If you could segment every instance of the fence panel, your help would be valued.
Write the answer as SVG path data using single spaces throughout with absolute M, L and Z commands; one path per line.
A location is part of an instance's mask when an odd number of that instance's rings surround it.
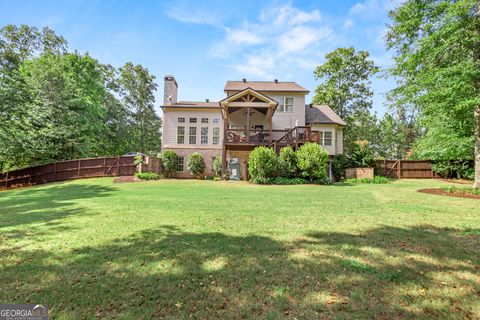
M 128 156 L 123 157 L 114 157 L 92 158 L 79 159 L 64 161 L 7 172 L 0 175 L 0 190 L 8 189 L 28 185 L 32 185 L 58 181 L 62 181 L 80 178 L 95 177 L 126 175 L 133 175 L 137 169 L 134 163 L 134 157 Z
M 425 179 L 440 178 L 439 175 L 432 171 L 432 162 L 428 160 L 378 160 L 376 162 L 381 174 L 388 177 L 398 179 L 398 178 L 403 179 Z

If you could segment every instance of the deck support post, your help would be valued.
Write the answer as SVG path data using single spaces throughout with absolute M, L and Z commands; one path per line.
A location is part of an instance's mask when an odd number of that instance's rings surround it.
M 248 144 L 250 141 L 250 107 L 247 107 L 247 113 L 246 111 L 247 121 L 247 138 L 246 140 Z

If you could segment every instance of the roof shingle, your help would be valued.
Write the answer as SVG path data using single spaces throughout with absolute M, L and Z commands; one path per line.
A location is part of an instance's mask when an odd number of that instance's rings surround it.
M 308 93 L 309 91 L 303 87 L 294 82 L 286 82 L 264 81 L 245 81 L 247 82 L 239 81 L 234 81 L 228 80 L 225 86 L 224 91 L 240 91 L 249 88 L 253 89 L 257 91 L 276 92 L 284 91 L 289 92 L 295 92 Z
M 306 124 L 336 124 L 346 126 L 346 123 L 327 105 L 305 105 L 305 120 Z

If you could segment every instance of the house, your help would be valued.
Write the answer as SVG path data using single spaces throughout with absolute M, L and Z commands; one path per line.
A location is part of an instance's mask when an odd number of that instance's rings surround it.
M 171 150 L 177 153 L 180 159 L 177 177 L 190 177 L 186 169 L 187 156 L 194 152 L 202 153 L 206 163 L 206 175 L 211 175 L 213 158 L 221 155 L 223 170 L 236 168 L 229 171 L 233 178 L 246 179 L 248 155 L 256 146 L 271 146 L 278 152 L 280 148 L 289 145 L 295 148 L 307 142 L 315 142 L 320 144 L 328 151 L 330 158 L 343 152 L 343 130 L 346 124 L 331 108 L 325 105 L 307 105 L 304 100 L 309 91 L 295 82 L 267 81 L 227 81 L 224 90 L 226 97 L 219 102 L 203 101 L 177 101 L 178 85 L 172 74 L 164 77 L 163 130 L 162 151 Z

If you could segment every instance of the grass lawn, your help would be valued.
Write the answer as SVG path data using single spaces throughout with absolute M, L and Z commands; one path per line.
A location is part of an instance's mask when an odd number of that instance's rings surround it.
M 114 184 L 110 178 L 73 181 L 0 192 L 0 303 L 47 303 L 53 319 L 110 318 L 221 319 L 261 318 L 268 319 L 399 319 L 422 318 L 480 319 L 480 201 L 417 193 L 416 189 L 446 186 L 445 182 L 429 180 L 397 181 L 386 185 L 302 186 L 260 186 L 242 183 L 185 180 Z

